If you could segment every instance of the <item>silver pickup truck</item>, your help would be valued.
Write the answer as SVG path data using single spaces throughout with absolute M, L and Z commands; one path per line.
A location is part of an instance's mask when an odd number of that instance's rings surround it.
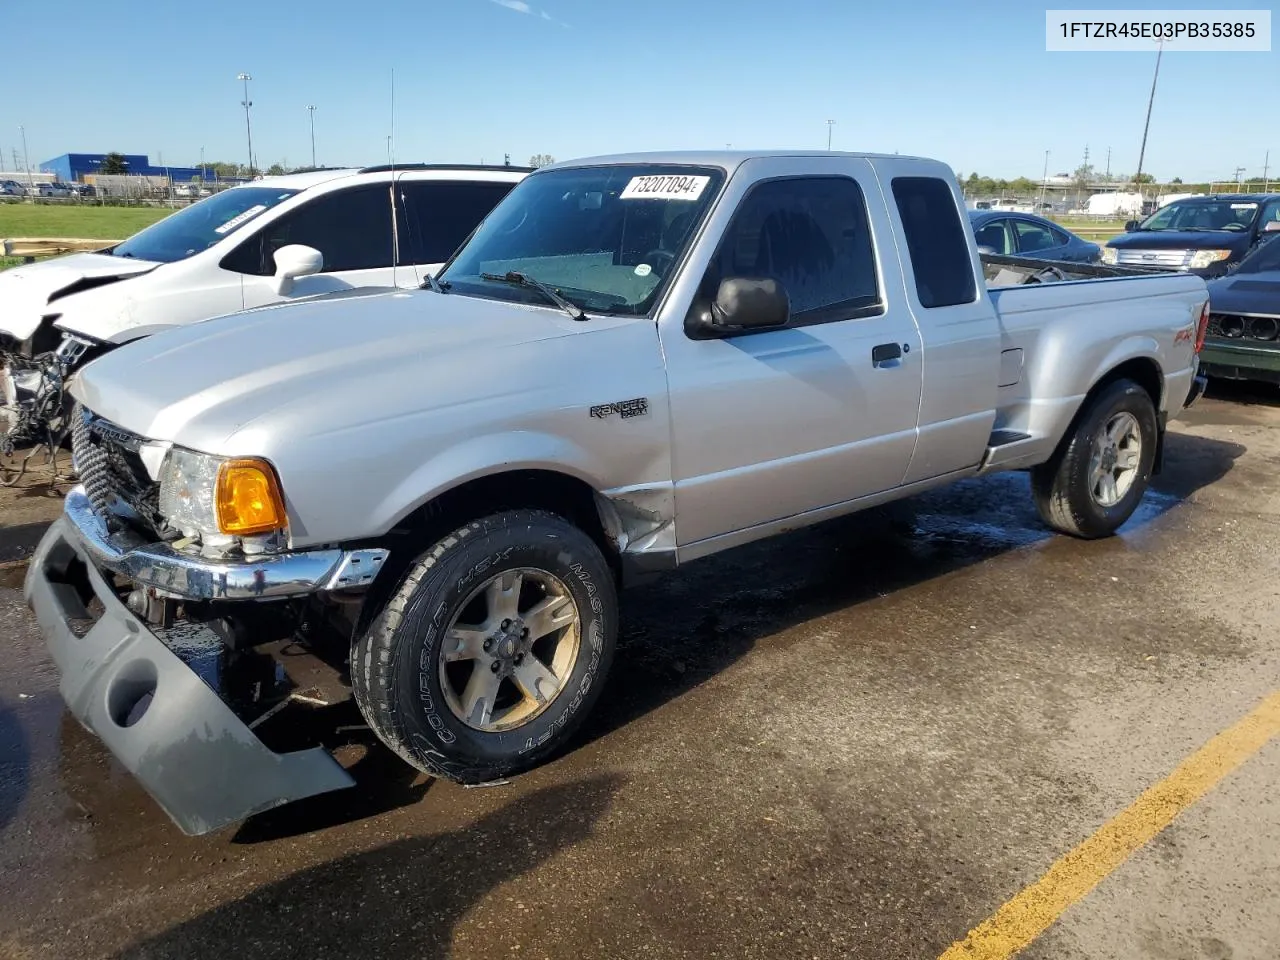
M 875 155 L 710 153 L 615 156 L 554 165 L 530 175 L 498 205 L 447 265 L 420 290 L 359 292 L 246 312 L 153 336 L 89 363 L 75 385 L 74 456 L 81 483 L 33 556 L 25 588 L 60 669 L 64 698 L 187 833 L 205 832 L 256 812 L 353 782 L 321 747 L 276 753 L 184 661 L 170 634 L 178 626 L 215 630 L 232 650 L 295 636 L 304 624 L 335 622 L 356 701 L 375 734 L 412 766 L 465 783 L 486 782 L 536 765 L 566 743 L 603 691 L 618 628 L 617 587 L 740 544 L 993 470 L 1029 470 L 1038 511 L 1052 528 L 1087 539 L 1109 535 L 1131 515 L 1159 466 L 1166 424 L 1204 388 L 1196 370 L 1208 314 L 1205 282 L 1189 274 L 987 288 L 953 173 L 935 160 Z

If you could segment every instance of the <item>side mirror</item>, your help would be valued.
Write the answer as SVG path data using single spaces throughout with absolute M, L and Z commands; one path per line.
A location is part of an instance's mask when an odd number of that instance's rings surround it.
M 293 244 L 282 247 L 275 252 L 274 259 L 276 269 L 273 279 L 273 285 L 276 293 L 283 296 L 291 292 L 294 280 L 320 272 L 323 267 L 323 256 L 320 251 L 305 245 Z
M 730 277 L 720 282 L 715 298 L 710 307 L 689 318 L 685 328 L 690 336 L 699 339 L 721 338 L 760 330 L 775 329 L 785 326 L 790 316 L 790 300 L 781 283 L 771 278 Z
M 1125 232 L 1132 232 L 1136 230 L 1140 223 L 1138 220 L 1128 220 L 1124 226 Z

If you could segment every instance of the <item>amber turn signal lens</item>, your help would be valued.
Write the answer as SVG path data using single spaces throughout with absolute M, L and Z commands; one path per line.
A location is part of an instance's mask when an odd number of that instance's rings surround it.
M 283 501 L 273 468 L 266 461 L 257 459 L 228 460 L 220 466 L 217 478 L 215 497 L 216 512 L 219 531 L 229 535 L 251 535 L 268 533 L 284 528 L 287 522 Z

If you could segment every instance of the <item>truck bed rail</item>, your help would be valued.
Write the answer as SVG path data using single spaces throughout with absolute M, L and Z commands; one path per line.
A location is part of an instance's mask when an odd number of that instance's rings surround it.
M 1163 267 L 1132 265 L 1113 265 L 1027 258 L 1007 255 L 981 253 L 980 258 L 988 286 L 1006 286 L 1033 283 L 1058 282 L 1074 280 L 1165 274 L 1175 272 Z

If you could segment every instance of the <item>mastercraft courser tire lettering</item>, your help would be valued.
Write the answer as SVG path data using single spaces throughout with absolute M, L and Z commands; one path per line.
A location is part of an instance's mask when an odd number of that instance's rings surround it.
M 596 703 L 612 660 L 618 627 L 617 597 L 612 571 L 599 547 L 589 536 L 560 517 L 543 511 L 511 510 L 468 523 L 439 540 L 415 561 L 352 648 L 351 677 L 355 699 L 375 735 L 407 762 L 431 775 L 464 783 L 481 783 L 525 770 L 546 760 L 567 742 Z
M 1158 433 L 1156 413 L 1152 398 L 1144 388 L 1130 379 L 1119 379 L 1104 386 L 1088 400 L 1054 456 L 1031 472 L 1033 498 L 1041 518 L 1057 531 L 1090 540 L 1111 535 L 1133 514 L 1147 489 L 1153 469 Z

